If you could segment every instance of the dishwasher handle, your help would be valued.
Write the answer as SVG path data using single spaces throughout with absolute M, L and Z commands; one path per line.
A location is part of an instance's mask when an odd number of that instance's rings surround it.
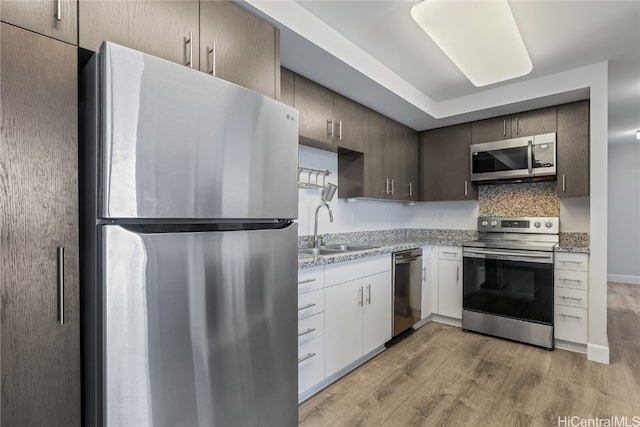
M 406 258 L 402 258 L 400 259 L 396 258 L 395 263 L 396 264 L 405 264 L 418 261 L 421 261 L 422 257 L 423 256 L 415 256 L 417 257 Z

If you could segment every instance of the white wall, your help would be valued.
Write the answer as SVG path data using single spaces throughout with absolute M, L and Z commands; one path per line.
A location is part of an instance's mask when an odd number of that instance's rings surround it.
M 609 281 L 640 284 L 640 140 L 638 143 L 609 145 L 609 182 L 608 205 L 609 209 L 608 224 L 608 277 Z
M 478 201 L 440 202 L 419 202 L 412 206 L 399 202 L 364 200 L 349 202 L 339 198 L 340 186 L 337 175 L 337 154 L 304 146 L 299 146 L 299 166 L 332 171 L 326 181 L 338 185 L 337 193 L 329 204 L 333 210 L 334 222 L 330 223 L 328 213 L 324 207 L 319 213 L 318 234 L 405 228 L 462 229 L 475 230 L 478 213 Z M 299 209 L 298 213 L 299 235 L 313 235 L 315 209 L 322 202 L 320 189 L 299 189 Z

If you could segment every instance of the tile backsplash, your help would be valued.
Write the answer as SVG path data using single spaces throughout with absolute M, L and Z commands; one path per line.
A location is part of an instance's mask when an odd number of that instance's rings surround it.
M 559 204 L 559 198 L 556 192 L 556 182 L 539 182 L 535 183 L 517 183 L 486 185 L 479 185 L 479 216 L 526 217 L 556 217 L 560 215 Z

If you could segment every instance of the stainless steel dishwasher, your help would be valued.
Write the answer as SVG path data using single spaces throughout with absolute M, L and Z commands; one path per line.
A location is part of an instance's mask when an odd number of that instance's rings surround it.
M 410 250 L 393 253 L 393 336 L 396 336 L 410 328 L 421 319 L 422 269 L 422 249 L 419 248 Z

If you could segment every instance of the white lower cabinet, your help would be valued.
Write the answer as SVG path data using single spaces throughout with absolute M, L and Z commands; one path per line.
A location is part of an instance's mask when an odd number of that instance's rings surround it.
M 586 344 L 588 339 L 588 254 L 558 252 L 555 256 L 554 277 L 554 339 L 580 344 Z
M 300 395 L 319 383 L 325 378 L 324 372 L 325 356 L 324 333 L 324 304 L 325 300 L 324 289 L 324 267 L 317 267 L 298 271 L 298 394 Z
M 326 273 L 328 277 L 339 277 L 334 274 L 339 268 L 343 277 L 351 280 L 331 285 L 327 284 L 325 291 L 325 375 L 329 377 L 382 345 L 391 338 L 392 307 L 391 302 L 391 267 L 390 255 L 366 260 L 367 269 L 361 269 L 356 261 L 338 265 L 333 273 Z M 362 276 L 373 271 L 377 273 L 353 279 L 354 275 Z M 326 266 L 328 272 L 331 266 Z
M 422 248 L 422 287 L 421 292 L 421 320 L 426 318 L 432 314 L 433 310 L 433 283 L 437 284 L 433 277 L 434 270 L 437 271 L 437 267 L 435 270 L 432 264 L 433 260 L 437 256 L 432 256 L 432 253 L 436 247 L 432 246 L 426 246 Z M 436 289 L 435 297 L 437 303 L 437 291 Z
M 438 246 L 438 301 L 437 314 L 456 319 L 462 319 L 462 276 L 463 272 L 462 255 L 462 248 L 450 246 Z

